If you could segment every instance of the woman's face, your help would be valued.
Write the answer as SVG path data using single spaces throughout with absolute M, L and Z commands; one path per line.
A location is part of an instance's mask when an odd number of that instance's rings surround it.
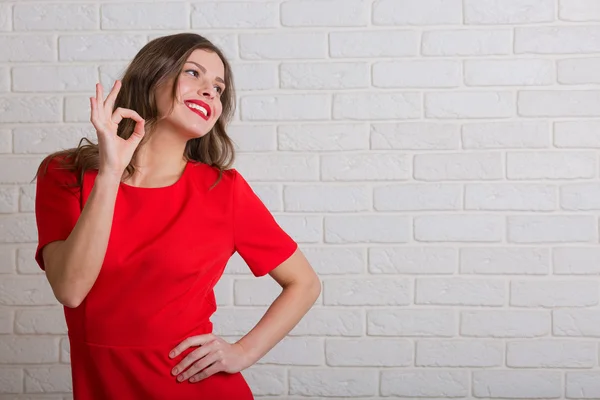
M 190 139 L 204 136 L 211 130 L 222 113 L 221 95 L 225 89 L 225 75 L 224 64 L 217 54 L 208 50 L 196 49 L 188 58 L 179 77 L 175 102 L 171 98 L 173 80 L 169 80 L 166 84 L 157 88 L 156 99 L 159 116 L 157 128 L 174 130 Z

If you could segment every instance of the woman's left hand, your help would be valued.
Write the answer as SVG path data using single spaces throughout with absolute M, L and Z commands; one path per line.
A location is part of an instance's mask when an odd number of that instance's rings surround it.
M 194 346 L 199 346 L 180 361 L 172 370 L 172 374 L 177 376 L 177 381 L 182 382 L 188 379 L 192 382 L 197 382 L 219 372 L 225 372 L 230 374 L 239 372 L 248 367 L 252 364 L 249 357 L 239 343 L 232 344 L 217 336 L 212 334 L 206 334 L 187 338 L 172 350 L 169 355 L 172 358 L 176 357 L 187 349 Z

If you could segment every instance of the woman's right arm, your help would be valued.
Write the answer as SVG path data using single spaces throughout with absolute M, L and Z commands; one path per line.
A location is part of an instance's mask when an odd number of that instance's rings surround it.
M 66 240 L 53 242 L 44 247 L 42 254 L 44 261 L 47 278 L 58 301 L 65 306 L 73 308 L 79 306 L 90 291 L 98 276 L 105 256 L 111 229 L 117 192 L 121 176 L 98 174 L 88 199 L 72 231 Z
M 96 98 L 91 97 L 91 121 L 97 131 L 99 154 L 99 171 L 90 194 L 72 230 L 65 240 L 53 241 L 43 248 L 42 255 L 47 277 L 55 295 L 61 304 L 73 308 L 81 304 L 93 286 L 99 274 L 106 254 L 113 218 L 117 194 L 123 172 L 130 162 L 134 152 L 145 134 L 143 119 L 133 110 L 118 108 L 113 112 L 114 104 L 120 88 L 120 81 L 117 81 L 105 102 L 101 85 L 96 85 Z M 134 131 L 128 139 L 122 139 L 117 134 L 118 125 L 123 118 L 130 118 L 136 121 Z

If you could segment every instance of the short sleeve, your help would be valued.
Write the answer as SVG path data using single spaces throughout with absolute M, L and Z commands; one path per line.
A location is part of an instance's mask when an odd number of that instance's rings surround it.
M 38 175 L 36 185 L 35 212 L 38 234 L 38 244 L 35 256 L 36 261 L 42 270 L 46 270 L 42 256 L 42 250 L 44 246 L 54 241 L 67 239 L 75 225 L 80 215 L 80 191 L 78 186 L 70 187 L 77 184 L 77 178 L 75 173 L 62 167 L 58 159 L 54 158 L 48 163 L 46 172 L 44 168 L 47 161 L 45 161 Z
M 298 247 L 297 243 L 278 225 L 273 216 L 240 173 L 234 170 L 233 197 L 233 231 L 235 249 L 247 264 L 255 276 L 262 276 L 268 273 L 290 257 Z

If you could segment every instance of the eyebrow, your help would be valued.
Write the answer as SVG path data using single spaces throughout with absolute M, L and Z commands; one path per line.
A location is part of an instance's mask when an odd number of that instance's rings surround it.
M 201 65 L 193 61 L 187 61 L 187 63 L 191 63 L 195 65 L 204 73 L 208 72 L 207 71 L 206 68 L 205 68 Z M 224 84 L 225 84 L 224 80 L 222 78 L 218 77 L 216 77 L 216 81 L 220 82 Z

